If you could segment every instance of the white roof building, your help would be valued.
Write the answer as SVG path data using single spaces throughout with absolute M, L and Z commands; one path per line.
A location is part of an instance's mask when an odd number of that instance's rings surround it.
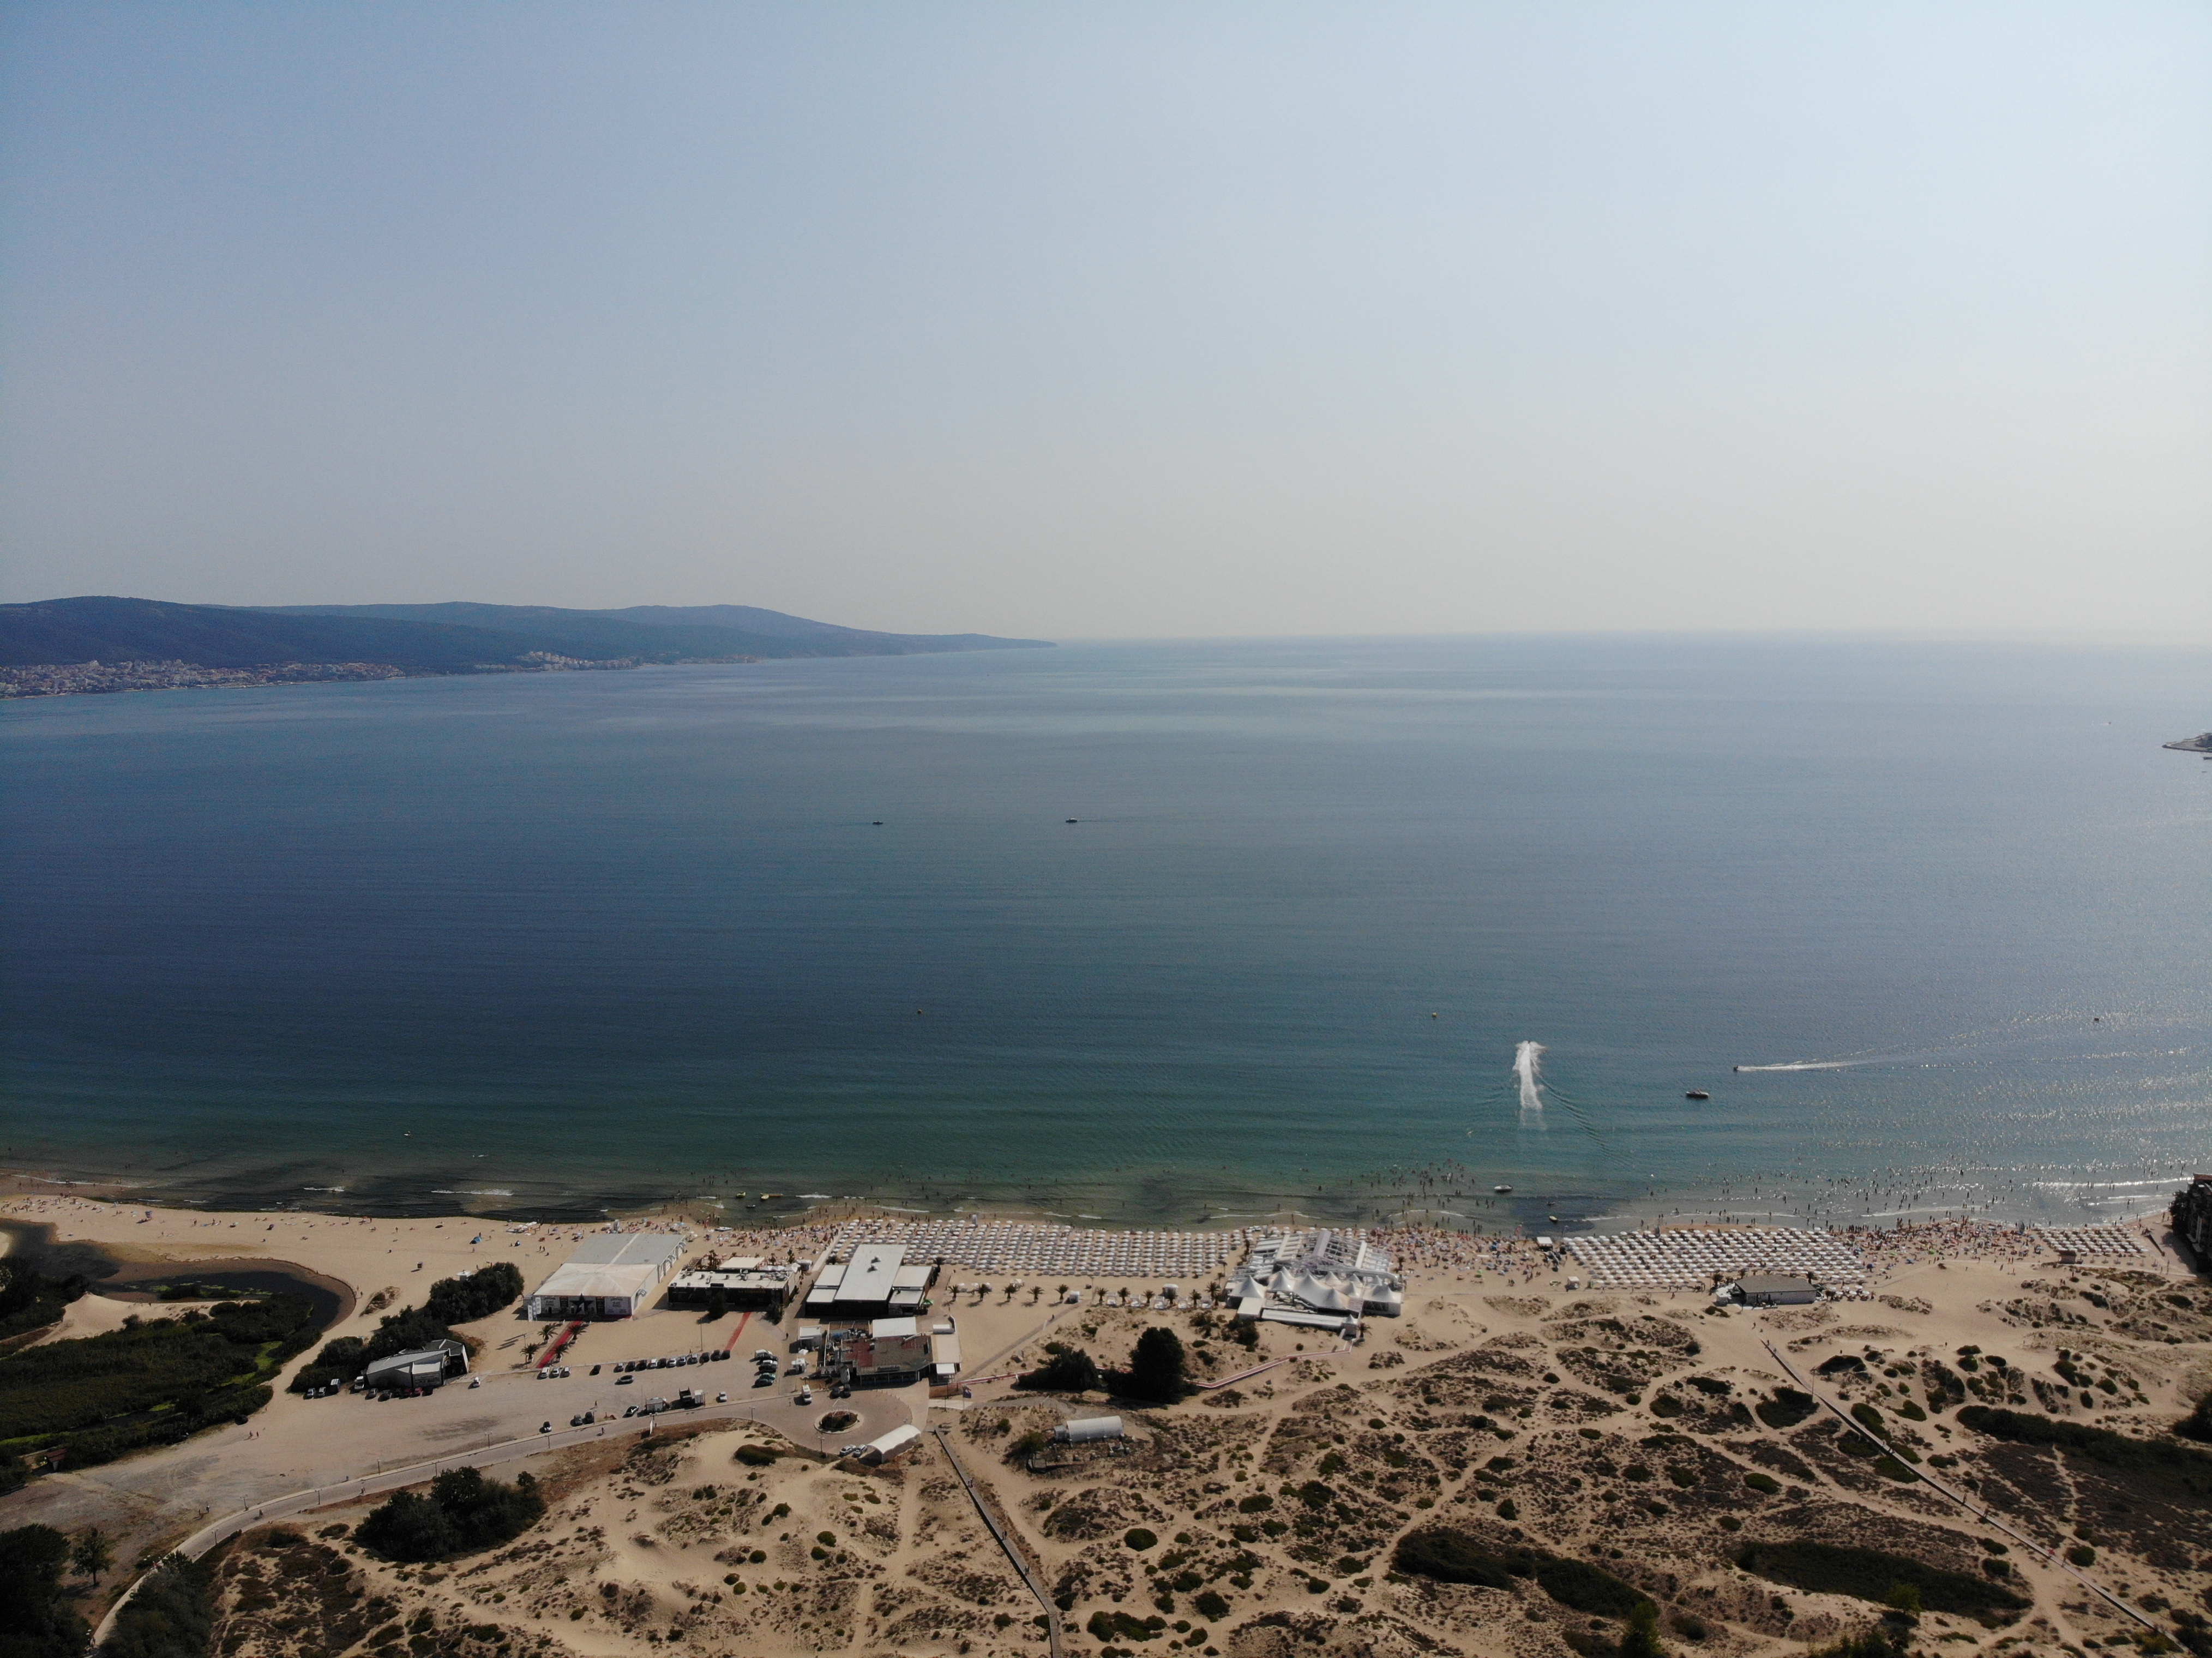
M 1357 1234 L 1323 1229 L 1262 1240 L 1255 1244 L 1247 1260 L 1231 1272 L 1225 1286 L 1226 1297 L 1238 1303 L 1239 1317 L 1261 1318 L 1270 1307 L 1345 1318 L 1368 1315 L 1397 1316 L 1402 1310 L 1404 1284 L 1388 1254 Z
M 804 1303 L 805 1310 L 811 1315 L 856 1316 L 872 1314 L 910 1315 L 920 1312 L 936 1268 L 927 1261 L 908 1264 L 906 1245 L 863 1242 L 854 1247 L 848 1260 L 823 1266 Z
M 603 1234 L 586 1238 L 529 1298 L 528 1316 L 532 1319 L 627 1317 L 642 1311 L 657 1287 L 678 1266 L 685 1250 L 685 1239 L 674 1233 L 647 1232 L 630 1234 Z
M 921 1436 L 920 1430 L 910 1424 L 902 1424 L 866 1445 L 860 1460 L 871 1463 L 878 1463 L 918 1441 Z

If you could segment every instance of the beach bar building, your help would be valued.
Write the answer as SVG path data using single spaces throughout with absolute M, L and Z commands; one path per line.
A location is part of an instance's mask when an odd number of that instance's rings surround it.
M 1224 1291 L 1242 1320 L 1267 1320 L 1334 1330 L 1364 1315 L 1398 1316 L 1402 1309 L 1404 1282 L 1388 1254 L 1356 1233 L 1324 1229 L 1261 1240 L 1229 1278 Z
M 1810 1277 L 1793 1274 L 1747 1272 L 1720 1293 L 1746 1306 L 1771 1306 L 1810 1304 L 1820 1299 L 1820 1288 Z
M 672 1306 L 708 1306 L 719 1291 L 726 1305 L 732 1309 L 757 1310 L 783 1308 L 801 1272 L 793 1264 L 766 1264 L 757 1256 L 727 1260 L 713 1267 L 700 1267 L 678 1273 L 670 1284 L 667 1299 Z
M 914 1316 L 922 1309 L 938 1268 L 929 1263 L 908 1264 L 905 1245 L 856 1245 L 847 1260 L 830 1262 L 822 1268 L 805 1301 L 803 1309 L 807 1316 L 846 1319 L 872 1319 L 890 1316 Z
M 629 1234 L 603 1234 L 586 1238 L 530 1297 L 527 1314 L 531 1319 L 614 1319 L 633 1316 L 644 1310 L 658 1289 L 679 1264 L 685 1247 L 684 1237 L 675 1233 L 647 1232 Z

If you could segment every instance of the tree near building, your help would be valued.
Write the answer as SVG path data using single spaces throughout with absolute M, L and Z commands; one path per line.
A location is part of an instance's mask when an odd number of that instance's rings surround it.
M 1086 1351 L 1072 1347 L 1050 1356 L 1043 1365 L 1018 1377 L 1014 1386 L 1023 1389 L 1057 1392 L 1087 1392 L 1101 1386 L 1097 1365 Z
M 1143 1332 L 1135 1345 L 1122 1385 L 1132 1397 L 1170 1403 L 1182 1398 L 1186 1390 L 1186 1355 L 1180 1339 L 1171 1329 L 1156 1326 Z

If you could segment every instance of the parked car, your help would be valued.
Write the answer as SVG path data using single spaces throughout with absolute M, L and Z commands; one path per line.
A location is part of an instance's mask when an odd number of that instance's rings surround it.
M 633 1376 L 625 1374 L 617 1378 L 615 1385 L 634 1385 L 635 1379 Z

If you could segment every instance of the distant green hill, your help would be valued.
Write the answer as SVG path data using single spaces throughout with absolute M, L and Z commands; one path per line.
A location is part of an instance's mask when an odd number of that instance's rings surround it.
M 533 651 L 597 660 L 625 658 L 655 663 L 714 659 L 893 655 L 1042 647 L 1049 642 L 980 635 L 908 635 L 850 629 L 738 605 L 599 612 L 553 608 L 455 604 L 415 605 L 237 607 L 183 604 L 130 598 L 80 597 L 0 607 L 0 665 L 177 660 L 210 667 L 244 668 L 284 662 L 366 662 L 444 672 L 514 665 Z

